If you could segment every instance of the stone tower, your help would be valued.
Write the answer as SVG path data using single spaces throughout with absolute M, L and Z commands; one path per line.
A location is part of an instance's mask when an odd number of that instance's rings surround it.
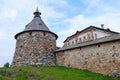
M 36 66 L 54 66 L 55 64 L 55 58 L 54 53 L 53 53 L 56 48 L 56 40 L 58 37 L 55 33 L 51 32 L 47 26 L 46 26 L 42 20 L 40 15 L 42 14 L 38 11 L 38 8 L 35 13 L 34 11 L 34 17 L 32 21 L 26 25 L 24 31 L 21 32 L 15 35 L 15 39 L 17 40 L 16 44 L 16 48 L 13 59 L 11 66 L 13 67 L 16 66 L 31 66 L 29 65 Z

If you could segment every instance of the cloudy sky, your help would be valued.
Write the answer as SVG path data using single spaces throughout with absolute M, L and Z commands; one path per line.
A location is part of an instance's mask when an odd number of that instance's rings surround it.
M 57 44 L 58 46 L 62 46 L 63 44 L 63 42 L 66 38 L 67 37 L 74 33 L 78 30 L 81 30 L 91 25 L 95 26 L 100 27 L 101 23 L 105 25 L 105 28 L 109 28 L 114 31 L 120 32 L 120 0 L 77 0 L 0 0 L 0 66 L 4 66 L 2 65 L 7 62 L 11 63 L 14 53 L 15 49 L 16 41 L 14 38 L 14 35 L 22 31 L 25 27 L 25 25 L 29 23 L 33 18 L 33 13 L 36 9 L 37 6 L 42 14 L 42 16 L 41 14 L 42 19 L 49 28 L 49 29 L 57 34 L 58 34 L 59 38 L 58 37 Z

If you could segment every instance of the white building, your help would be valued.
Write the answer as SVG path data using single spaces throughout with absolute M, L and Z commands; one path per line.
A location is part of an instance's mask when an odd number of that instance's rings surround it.
M 79 43 L 81 43 L 94 40 L 100 38 L 107 36 L 114 35 L 114 34 L 118 34 L 118 32 L 111 31 L 109 28 L 105 29 L 103 28 L 99 28 L 94 26 L 90 26 L 85 29 L 81 31 L 77 31 L 76 33 L 68 37 L 67 38 L 64 42 L 64 46 L 67 46 Z

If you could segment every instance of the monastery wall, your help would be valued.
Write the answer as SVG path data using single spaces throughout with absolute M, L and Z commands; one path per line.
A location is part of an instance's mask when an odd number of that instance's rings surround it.
M 57 51 L 56 54 L 57 64 L 60 66 L 73 67 L 71 68 L 85 69 L 89 70 L 93 72 L 100 73 L 111 76 L 120 76 L 120 40 L 118 40 L 116 41 L 108 42 L 96 44 L 87 46 L 81 47 L 70 49 L 65 50 L 61 51 Z

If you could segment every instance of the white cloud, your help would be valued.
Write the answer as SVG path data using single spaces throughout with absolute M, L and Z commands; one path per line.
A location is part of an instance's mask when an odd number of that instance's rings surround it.
M 3 59 L 1 60 L 0 61 L 0 66 L 3 66 L 3 62 L 4 63 L 9 61 L 10 63 L 13 57 L 15 46 L 15 42 L 14 35 L 23 30 L 25 25 L 32 20 L 33 16 L 33 10 L 34 12 L 37 6 L 38 6 L 40 11 L 42 12 L 42 17 L 45 22 L 45 23 L 50 24 L 50 23 L 54 24 L 54 22 L 57 22 L 52 20 L 57 20 L 63 18 L 65 16 L 64 13 L 58 12 L 56 12 L 55 7 L 57 6 L 54 6 L 48 5 L 52 3 L 52 4 L 62 6 L 62 5 L 66 5 L 67 4 L 65 0 L 60 0 L 59 3 L 55 0 L 40 0 L 42 1 L 34 0 L 1 0 L 2 2 L 2 4 L 0 4 L 0 12 L 1 10 L 0 17 L 1 15 L 0 20 L 0 45 L 1 43 L 0 48 L 2 49 L 0 55 L 0 59 Z M 50 26 L 49 28 L 51 29 Z M 9 57 L 8 55 L 9 53 Z M 44 3 L 41 3 L 42 2 Z
M 8 7 L 4 7 L 0 9 L 1 13 L 0 14 L 2 17 L 1 16 L 0 20 L 5 20 L 6 19 L 7 20 L 14 21 L 15 17 L 16 19 L 17 11 Z
M 87 12 L 91 11 L 91 9 L 102 5 L 100 5 L 101 0 L 84 0 L 83 2 L 85 3 L 87 7 L 86 10 Z
M 63 13 L 57 12 L 55 11 L 54 7 L 50 6 L 52 7 L 48 6 L 46 6 L 40 5 L 40 9 L 43 14 L 43 17 L 47 19 L 52 19 L 50 20 L 54 19 L 52 20 L 56 19 L 54 20 L 62 18 L 65 16 Z

